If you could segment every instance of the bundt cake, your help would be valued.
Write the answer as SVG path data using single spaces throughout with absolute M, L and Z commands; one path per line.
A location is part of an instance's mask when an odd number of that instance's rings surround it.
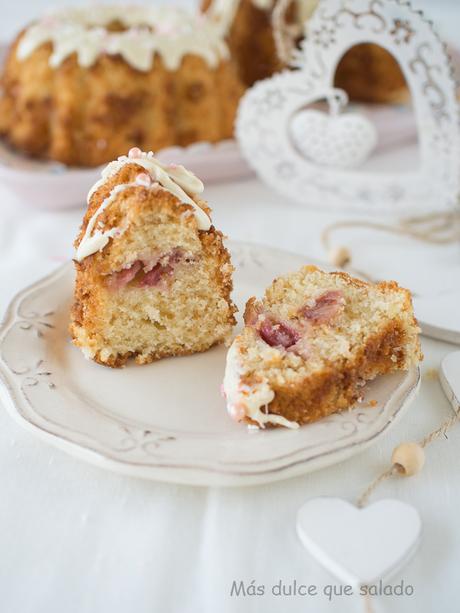
M 243 88 L 218 26 L 201 15 L 190 15 L 180 8 L 93 6 L 86 9 L 65 10 L 43 18 L 20 33 L 10 50 L 3 73 L 0 101 L 0 134 L 15 148 L 32 156 L 52 159 L 69 165 L 92 166 L 107 163 L 134 146 L 155 150 L 174 145 L 184 146 L 199 141 L 215 142 L 232 137 L 235 112 Z
M 364 383 L 379 375 L 400 370 L 407 370 L 422 358 L 418 337 L 419 329 L 413 313 L 410 293 L 393 282 L 384 282 L 373 285 L 361 281 L 341 272 L 326 273 L 313 266 L 305 266 L 298 272 L 276 279 L 266 291 L 263 300 L 250 299 L 246 305 L 244 330 L 234 340 L 229 350 L 223 387 L 230 415 L 236 420 L 264 428 L 266 424 L 279 425 L 294 428 L 351 406 L 360 397 Z
M 175 356 L 200 352 L 229 339 L 235 322 L 234 316 L 235 308 L 230 297 L 232 286 L 232 267 L 229 254 L 223 244 L 223 235 L 212 226 L 209 206 L 198 197 L 204 186 L 198 178 L 181 166 L 160 164 L 151 152 L 147 154 L 134 147 L 128 154 L 109 164 L 102 173 L 102 178 L 89 193 L 87 210 L 76 243 L 75 263 L 76 271 L 75 299 L 71 314 L 70 332 L 74 343 L 81 348 L 86 357 L 111 367 L 123 366 L 131 356 L 141 365 L 167 356 Z
M 335 77 L 335 86 L 345 90 L 352 100 L 368 103 L 385 103 L 394 104 L 407 102 L 409 98 L 409 93 L 403 73 L 398 63 L 391 53 L 382 47 L 371 43 L 362 43 L 351 48 L 342 58 L 338 65 Z
M 277 54 L 273 33 L 272 22 L 272 12 L 277 0 L 202 0 L 201 9 L 216 23 L 220 25 L 222 32 L 226 37 L 232 56 L 238 65 L 240 77 L 244 84 L 249 87 L 259 80 L 270 76 L 284 67 Z M 294 1 L 287 12 L 287 19 L 291 22 L 304 21 L 309 15 L 309 7 L 313 10 L 316 6 L 318 0 Z
M 241 78 L 246 86 L 250 86 L 256 81 L 267 77 L 284 67 L 277 53 L 273 31 L 272 19 L 277 0 L 202 0 L 202 10 L 221 26 L 223 32 L 226 36 L 232 55 L 238 63 Z M 397 62 L 389 52 L 375 44 L 363 43 L 349 50 L 340 61 L 336 73 L 335 85 L 345 90 L 352 100 L 367 102 L 402 102 L 407 100 L 408 92 L 404 76 Z M 301 25 L 310 17 L 318 5 L 319 0 L 292 0 L 285 14 L 286 22 L 291 25 L 298 25 L 299 34 L 302 30 Z

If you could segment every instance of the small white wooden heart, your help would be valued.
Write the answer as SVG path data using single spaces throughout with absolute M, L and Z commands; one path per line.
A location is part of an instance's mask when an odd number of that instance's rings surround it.
M 440 382 L 445 393 L 457 414 L 460 410 L 460 351 L 449 353 L 442 361 L 440 373 Z
M 319 165 L 340 168 L 354 168 L 363 164 L 375 148 L 378 139 L 375 127 L 366 117 L 353 113 L 346 113 L 342 115 L 329 115 L 319 110 L 309 109 L 300 112 L 294 116 L 291 126 L 291 132 L 293 140 L 298 150 L 307 158 Z
M 421 519 L 416 509 L 406 503 L 391 499 L 384 499 L 360 509 L 342 499 L 325 497 L 312 499 L 302 506 L 297 515 L 297 532 L 304 546 L 322 565 L 344 583 L 357 588 L 363 585 L 371 585 L 382 579 L 387 578 L 407 561 L 414 552 L 421 536 Z

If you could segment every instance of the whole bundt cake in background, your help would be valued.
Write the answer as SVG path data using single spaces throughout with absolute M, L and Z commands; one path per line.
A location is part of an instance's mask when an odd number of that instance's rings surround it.
M 272 19 L 277 0 L 202 0 L 201 9 L 213 20 L 219 24 L 227 40 L 232 55 L 238 63 L 241 78 L 247 87 L 259 80 L 270 76 L 284 67 L 277 54 L 273 31 Z M 375 44 L 365 43 L 352 48 L 342 59 L 337 69 L 335 85 L 345 90 L 352 100 L 375 103 L 406 101 L 408 93 L 404 76 L 397 62 L 389 52 Z M 318 5 L 319 0 L 292 0 L 285 14 L 286 22 L 292 24 L 303 24 L 312 14 Z
M 386 103 L 390 104 L 408 102 L 409 94 L 404 76 L 396 60 L 389 51 L 375 44 L 369 43 L 362 43 L 351 48 L 342 58 L 337 67 L 335 82 L 335 86 L 345 90 L 352 100 L 368 103 Z
M 271 23 L 271 10 L 274 2 L 261 0 L 203 0 L 201 8 L 210 18 L 221 25 L 222 31 L 226 37 L 232 56 L 237 63 L 241 79 L 245 85 L 249 87 L 258 80 L 265 78 L 282 69 L 283 65 L 277 56 Z
M 252 86 L 255 82 L 270 76 L 284 67 L 283 63 L 278 57 L 273 34 L 272 15 L 276 0 L 202 0 L 201 8 L 206 15 L 221 27 L 222 32 L 228 43 L 231 54 L 237 63 L 241 80 L 248 87 Z M 317 0 L 294 0 L 287 11 L 286 18 L 290 23 L 301 23 L 307 19 L 316 7 Z
M 235 322 L 235 308 L 230 298 L 233 268 L 221 234 L 211 223 L 209 206 L 198 196 L 204 188 L 202 182 L 182 166 L 160 164 L 152 155 L 133 148 L 129 153 L 108 165 L 88 196 L 88 207 L 75 247 L 76 283 L 70 330 L 74 343 L 79 346 L 87 357 L 110 367 L 122 367 L 131 356 L 141 365 L 163 357 L 200 352 L 229 339 Z
M 43 18 L 21 32 L 10 49 L 3 74 L 0 101 L 0 133 L 15 148 L 32 156 L 46 158 L 77 166 L 94 166 L 108 162 L 134 146 L 155 150 L 174 145 L 184 146 L 199 141 L 215 142 L 232 137 L 234 117 L 243 88 L 219 27 L 201 14 L 191 15 L 178 8 L 157 8 L 95 6 L 85 9 L 65 10 Z

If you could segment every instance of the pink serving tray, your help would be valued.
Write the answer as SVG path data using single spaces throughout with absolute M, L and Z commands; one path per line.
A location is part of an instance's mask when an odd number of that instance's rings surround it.
M 3 187 L 11 191 L 25 203 L 37 208 L 65 208 L 81 206 L 86 202 L 86 197 L 90 188 L 100 177 L 102 167 L 90 168 L 70 168 L 60 163 L 34 160 L 14 152 L 2 143 L 0 143 L 0 181 Z M 174 147 L 157 152 L 158 159 L 167 163 L 173 162 L 182 164 L 199 176 L 205 183 L 236 180 L 252 175 L 251 171 L 241 155 L 237 143 L 231 139 L 217 144 L 199 143 L 186 148 Z

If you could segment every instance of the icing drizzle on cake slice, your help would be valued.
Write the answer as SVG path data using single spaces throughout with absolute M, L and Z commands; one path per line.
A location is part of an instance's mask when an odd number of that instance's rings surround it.
M 181 165 L 166 165 L 157 160 L 151 152 L 146 153 L 137 148 L 132 148 L 129 153 L 108 164 L 101 174 L 101 178 L 90 190 L 88 196 L 88 203 L 96 192 L 112 177 L 122 169 L 124 165 L 135 163 L 144 168 L 146 172 L 138 174 L 134 182 L 116 185 L 91 217 L 87 225 L 84 235 L 77 248 L 74 260 L 78 262 L 104 248 L 111 238 L 118 236 L 123 232 L 121 228 L 111 228 L 105 231 L 97 228 L 97 221 L 99 217 L 111 204 L 119 193 L 130 187 L 157 189 L 164 189 L 174 195 L 180 203 L 188 204 L 192 206 L 199 230 L 208 231 L 211 226 L 211 220 L 205 211 L 194 201 L 193 197 L 203 192 L 204 186 L 200 179 Z

